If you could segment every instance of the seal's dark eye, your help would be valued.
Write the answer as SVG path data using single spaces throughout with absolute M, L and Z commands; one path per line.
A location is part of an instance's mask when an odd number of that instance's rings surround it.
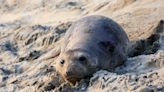
M 64 64 L 65 62 L 65 60 L 61 60 L 60 63 L 60 64 Z
M 80 58 L 79 56 L 79 61 L 85 61 L 86 59 L 86 57 L 82 56 Z

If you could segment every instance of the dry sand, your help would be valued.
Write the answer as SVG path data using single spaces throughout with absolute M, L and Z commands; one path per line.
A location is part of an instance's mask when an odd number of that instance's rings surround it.
M 44 92 L 42 91 L 61 92 L 164 92 L 164 11 L 164 0 L 0 0 L 0 92 Z M 101 70 L 94 74 L 90 79 L 86 79 L 82 80 L 73 87 L 72 87 L 67 83 L 56 73 L 55 66 L 55 62 L 58 53 L 60 49 L 60 42 L 64 34 L 71 24 L 73 22 L 80 18 L 89 15 L 103 15 L 111 18 L 119 23 L 124 29 L 128 35 L 131 42 L 129 45 L 129 57 L 125 64 L 119 67 L 112 71 Z

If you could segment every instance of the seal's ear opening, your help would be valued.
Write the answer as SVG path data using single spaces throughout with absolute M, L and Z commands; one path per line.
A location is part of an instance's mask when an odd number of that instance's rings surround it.
M 115 47 L 114 44 L 110 43 L 112 42 L 106 41 L 107 42 L 102 41 L 104 42 L 99 42 L 98 44 L 102 50 L 103 49 L 105 51 L 110 52 L 108 53 L 113 53 L 115 51 Z

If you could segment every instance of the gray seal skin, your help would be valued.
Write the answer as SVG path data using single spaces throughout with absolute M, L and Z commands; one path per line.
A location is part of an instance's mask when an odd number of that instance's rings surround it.
M 73 23 L 66 33 L 62 44 L 61 51 L 56 64 L 56 69 L 62 76 L 65 80 L 72 84 L 74 84 L 81 79 L 90 76 L 97 71 L 101 69 L 110 70 L 122 64 L 127 59 L 127 55 L 128 43 L 129 41 L 127 36 L 123 29 L 115 22 L 111 19 L 103 16 L 95 15 L 91 15 L 93 16 L 88 16 L 81 19 Z

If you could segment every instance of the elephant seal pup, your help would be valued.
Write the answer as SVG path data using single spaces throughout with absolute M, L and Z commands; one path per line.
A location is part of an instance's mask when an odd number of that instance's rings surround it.
M 123 64 L 127 57 L 127 46 L 129 41 L 127 36 L 123 29 L 115 22 L 112 20 L 106 17 L 97 15 L 95 15 L 91 16 L 85 17 L 73 23 L 70 28 L 69 28 L 65 34 L 64 40 L 62 44 L 61 51 L 58 59 L 56 63 L 56 70 L 61 74 L 63 78 L 69 82 L 69 83 L 74 84 L 81 79 L 87 77 L 92 76 L 92 74 L 101 69 L 111 70 L 119 65 Z

